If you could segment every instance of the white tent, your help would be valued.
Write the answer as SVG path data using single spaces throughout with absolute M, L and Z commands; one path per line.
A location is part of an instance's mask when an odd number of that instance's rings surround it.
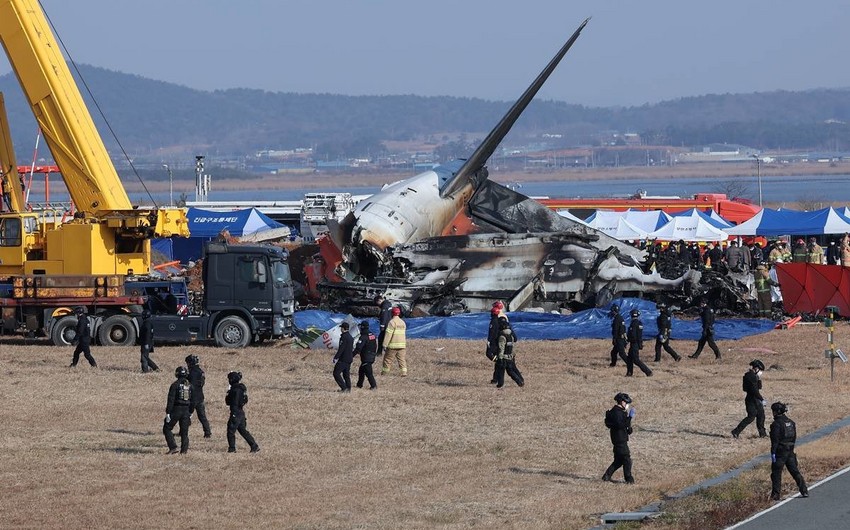
M 729 237 L 727 233 L 712 224 L 705 214 L 701 214 L 698 210 L 694 210 L 690 215 L 682 215 L 674 217 L 665 225 L 657 230 L 649 234 L 647 238 L 668 241 L 676 241 L 680 240 L 689 241 L 726 241 Z
M 599 220 L 596 221 L 597 225 L 592 227 L 616 239 L 621 241 L 646 239 L 648 233 L 633 225 L 621 217 L 618 217 L 604 222 Z
M 555 212 L 560 216 L 583 225 L 588 225 L 585 221 L 570 213 L 568 209 L 560 209 Z
M 641 239 L 645 238 L 647 234 L 659 228 L 668 222 L 672 217 L 660 210 L 648 211 L 626 210 L 628 211 L 617 211 L 597 210 L 594 214 L 589 217 L 586 222 L 590 226 L 601 230 L 615 232 L 618 228 L 619 220 L 623 220 L 627 222 L 629 226 L 644 236 L 638 236 L 628 237 L 625 239 Z

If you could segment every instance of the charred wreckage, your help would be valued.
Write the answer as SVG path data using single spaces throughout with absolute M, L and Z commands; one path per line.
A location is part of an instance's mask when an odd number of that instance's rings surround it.
M 360 203 L 342 221 L 328 220 L 328 233 L 317 241 L 319 252 L 305 265 L 306 293 L 322 308 L 359 314 L 374 313 L 373 297 L 380 294 L 404 307 L 406 313 L 416 315 L 447 315 L 488 309 L 494 300 L 506 300 L 510 311 L 535 306 L 546 308 L 602 306 L 616 296 L 647 296 L 684 308 L 707 296 L 736 311 L 747 305 L 748 281 L 738 282 L 727 275 L 680 269 L 673 265 L 657 267 L 662 272 L 647 272 L 645 252 L 596 230 L 563 217 L 529 197 L 489 180 L 486 162 L 585 27 L 586 19 L 467 160 L 457 160 L 388 186 Z

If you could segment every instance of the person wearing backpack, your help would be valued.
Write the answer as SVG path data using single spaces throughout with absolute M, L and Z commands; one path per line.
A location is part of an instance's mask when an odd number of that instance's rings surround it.
M 357 388 L 362 388 L 364 383 L 364 379 L 368 379 L 370 386 L 370 390 L 376 390 L 377 384 L 373 372 L 373 364 L 376 358 L 378 346 L 377 338 L 374 334 L 370 332 L 368 320 L 364 320 L 359 323 L 360 336 L 354 348 L 354 355 L 360 355 L 361 361 L 358 372 L 358 380 L 356 384 Z
M 175 371 L 176 380 L 170 386 L 167 399 L 166 414 L 163 426 L 163 431 L 168 448 L 167 454 L 174 454 L 178 452 L 173 433 L 173 427 L 179 423 L 179 435 L 181 439 L 180 450 L 181 455 L 187 453 L 189 446 L 189 432 L 190 418 L 193 411 L 192 386 L 188 379 L 188 370 L 181 365 Z
M 497 341 L 497 352 L 495 358 L 496 367 L 495 376 L 497 388 L 502 388 L 504 384 L 504 379 L 505 371 L 518 386 L 524 387 L 524 380 L 522 375 L 518 369 L 515 362 L 515 352 L 514 348 L 516 340 L 516 336 L 509 323 L 507 317 L 501 316 L 498 321 L 499 327 L 499 335 Z
M 199 359 L 197 355 L 188 355 L 185 359 L 188 368 L 189 380 L 192 386 L 193 392 L 193 405 L 203 429 L 204 434 L 204 438 L 211 438 L 211 428 L 205 412 L 205 399 L 203 389 L 205 382 L 205 375 L 203 370 L 199 364 Z
M 611 482 L 613 473 L 622 467 L 626 484 L 632 484 L 636 483 L 632 474 L 632 461 L 628 444 L 629 436 L 632 432 L 631 422 L 635 415 L 635 411 L 631 406 L 632 400 L 627 393 L 617 393 L 614 398 L 616 405 L 605 414 L 605 426 L 609 428 L 611 441 L 613 445 L 614 460 L 604 473 L 602 477 L 602 481 Z
M 776 501 L 780 500 L 781 488 L 781 476 L 783 468 L 787 468 L 798 487 L 801 497 L 805 498 L 809 496 L 807 485 L 798 467 L 797 458 L 794 450 L 796 441 L 796 423 L 786 416 L 787 406 L 781 402 L 776 402 L 771 405 L 774 420 L 770 427 L 771 451 L 771 479 L 772 487 L 770 499 Z
M 260 450 L 259 446 L 247 428 L 247 422 L 245 413 L 243 409 L 248 402 L 248 394 L 246 386 L 241 382 L 242 376 L 241 372 L 232 371 L 227 374 L 229 384 L 229 388 L 225 398 L 225 403 L 230 407 L 230 413 L 227 426 L 228 453 L 236 453 L 236 440 L 235 435 L 237 431 L 245 440 L 249 444 L 251 453 L 255 453 Z

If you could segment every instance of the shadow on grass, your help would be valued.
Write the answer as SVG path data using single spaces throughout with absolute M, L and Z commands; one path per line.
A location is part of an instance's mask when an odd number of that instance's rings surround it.
M 571 479 L 589 481 L 597 481 L 599 478 L 595 478 L 557 471 L 542 469 L 511 467 L 507 469 L 511 472 L 519 474 L 524 474 L 548 476 Z
M 101 451 L 110 452 L 120 454 L 155 454 L 159 452 L 154 448 L 117 447 L 108 447 L 106 448 L 102 448 Z
M 125 434 L 135 436 L 150 436 L 158 434 L 150 431 L 132 431 L 124 429 L 107 429 L 106 432 L 117 434 Z
M 472 386 L 467 383 L 462 382 L 458 381 L 446 380 L 440 380 L 438 381 L 430 381 L 427 383 L 435 386 L 456 387 L 463 387 Z
M 719 433 L 710 433 L 698 431 L 690 429 L 684 429 L 679 431 L 680 433 L 690 434 L 715 438 L 726 438 L 731 436 Z

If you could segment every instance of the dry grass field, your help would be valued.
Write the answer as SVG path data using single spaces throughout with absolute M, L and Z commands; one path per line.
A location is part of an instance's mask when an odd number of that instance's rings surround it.
M 741 377 L 751 359 L 759 356 L 769 368 L 763 379 L 766 399 L 788 401 L 801 434 L 845 416 L 850 367 L 838 364 L 834 384 L 822 352 L 826 340 L 823 327 L 800 326 L 736 341 L 719 342 L 725 357 L 717 364 L 709 352 L 697 360 L 652 364 L 656 376 L 624 378 L 625 367 L 608 368 L 608 341 L 519 342 L 518 364 L 527 381 L 523 389 L 509 381 L 502 390 L 489 385 L 492 367 L 483 355 L 481 341 L 416 340 L 409 349 L 410 376 L 403 379 L 396 374 L 379 377 L 379 390 L 339 394 L 331 376 L 331 353 L 271 346 L 236 351 L 202 347 L 159 347 L 153 357 L 165 370 L 154 374 L 140 374 L 137 350 L 93 348 L 101 368 L 68 368 L 70 350 L 0 338 L 4 430 L 0 438 L 0 519 L 3 527 L 46 528 L 585 528 L 594 525 L 602 512 L 634 509 L 734 467 L 770 448 L 751 425 L 738 441 L 728 434 L 744 414 Z M 189 454 L 168 456 L 161 430 L 166 395 L 175 368 L 189 352 L 198 354 L 207 374 L 207 409 L 213 425 L 213 439 L 202 439 L 199 422 L 193 421 Z M 618 391 L 631 393 L 638 412 L 632 443 L 636 486 L 599 480 L 612 455 L 603 416 Z M 240 438 L 238 454 L 226 454 L 226 372 L 240 370 L 249 389 L 248 425 L 263 450 L 253 455 Z M 835 467 L 850 461 L 850 447 L 843 443 L 828 445 Z M 850 329 L 843 322 L 836 330 L 836 341 L 847 349 Z M 679 353 L 693 353 L 693 342 L 673 341 Z M 770 480 L 765 472 L 754 479 L 767 495 Z M 805 474 L 810 448 L 797 450 Z M 643 356 L 651 360 L 651 340 Z

